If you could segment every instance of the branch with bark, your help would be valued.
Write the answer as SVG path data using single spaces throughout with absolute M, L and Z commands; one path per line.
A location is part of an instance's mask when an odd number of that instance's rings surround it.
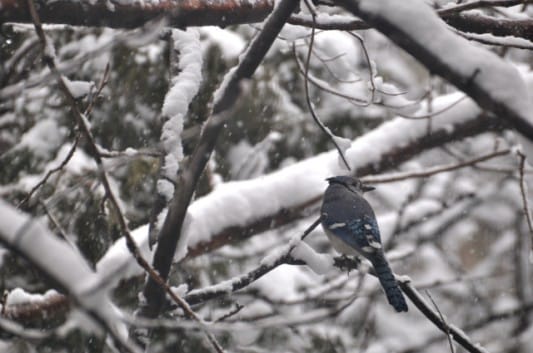
M 281 30 L 287 19 L 297 6 L 298 2 L 294 0 L 282 0 L 268 19 L 259 35 L 255 38 L 237 66 L 227 74 L 221 86 L 215 95 L 211 114 L 203 127 L 200 137 L 195 149 L 186 166 L 179 173 L 177 180 L 177 186 L 167 214 L 158 237 L 158 244 L 154 257 L 153 265 L 163 279 L 167 279 L 181 233 L 188 207 L 199 179 L 214 149 L 218 137 L 226 121 L 229 117 L 229 109 L 240 95 L 240 85 L 242 81 L 251 77 L 263 59 L 272 44 Z M 146 305 L 141 308 L 140 315 L 150 317 L 157 317 L 164 303 L 164 293 L 161 287 L 149 277 L 143 292 L 146 299 Z
M 463 12 L 469 10 L 500 6 L 508 7 L 526 3 L 518 0 L 514 1 L 476 1 L 447 8 L 434 11 L 444 22 L 458 30 L 471 33 L 484 34 L 491 34 L 497 36 L 511 36 L 528 40 L 533 42 L 533 20 L 527 19 L 498 18 L 485 15 L 468 13 Z M 298 13 L 292 16 L 288 22 L 295 25 L 299 25 L 324 30 L 341 30 L 346 31 L 365 30 L 373 28 L 373 23 L 364 20 L 351 18 L 347 16 L 343 17 L 337 16 L 329 18 L 326 14 L 314 20 L 310 15 Z
M 443 17 L 444 21 L 451 26 L 461 31 L 480 34 L 489 33 L 498 36 L 511 36 L 519 38 L 523 38 L 533 42 L 533 20 L 529 19 L 512 19 L 498 18 L 476 14 L 470 14 L 458 13 L 456 14 L 451 14 Z
M 273 10 L 274 2 L 270 0 L 261 0 L 252 2 L 223 0 L 211 1 L 189 0 L 185 1 L 133 2 L 129 3 L 97 1 L 97 2 L 61 0 L 50 2 L 43 0 L 37 2 L 39 16 L 44 23 L 51 24 L 132 29 L 143 26 L 148 22 L 164 17 L 168 20 L 169 25 L 176 28 L 183 28 L 191 26 L 218 26 L 225 27 L 230 25 L 262 22 Z M 500 1 L 475 1 L 436 11 L 439 16 L 450 25 L 461 31 L 475 33 L 488 33 L 498 36 L 513 36 L 533 41 L 533 21 L 529 19 L 515 19 L 497 18 L 476 14 L 464 13 L 469 10 L 496 7 L 508 7 L 531 2 L 516 0 L 504 0 Z M 31 17 L 24 0 L 0 0 L 0 23 L 12 22 L 31 23 Z M 316 19 L 315 29 L 348 31 L 369 29 L 373 24 L 352 18 L 328 20 L 321 17 Z M 313 21 L 309 15 L 298 14 L 291 16 L 288 22 L 292 24 L 313 27 Z
M 230 25 L 248 23 L 261 22 L 273 10 L 273 0 L 260 0 L 251 2 L 243 0 L 223 0 L 205 1 L 197 0 L 175 1 L 168 0 L 155 2 L 130 2 L 100 1 L 80 1 L 60 0 L 51 2 L 46 0 L 36 1 L 37 13 L 43 23 L 54 24 L 63 24 L 77 26 L 105 27 L 130 29 L 140 27 L 150 21 L 165 17 L 168 21 L 169 25 L 176 28 L 184 28 L 190 26 L 201 26 L 212 25 L 225 27 Z M 0 24 L 7 22 L 14 22 L 31 23 L 32 19 L 25 0 L 0 0 Z

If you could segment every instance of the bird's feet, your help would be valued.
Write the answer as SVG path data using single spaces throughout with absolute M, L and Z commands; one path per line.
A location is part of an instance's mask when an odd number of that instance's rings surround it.
M 340 255 L 342 256 L 335 257 L 334 260 L 334 266 L 337 267 L 342 270 L 346 270 L 349 273 L 351 270 L 358 269 L 361 262 L 360 258 L 356 256 L 352 257 L 350 257 L 346 255 Z

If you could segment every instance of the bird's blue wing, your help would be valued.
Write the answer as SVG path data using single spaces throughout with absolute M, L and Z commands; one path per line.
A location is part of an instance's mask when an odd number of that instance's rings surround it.
M 327 229 L 336 236 L 340 238 L 347 244 L 363 254 L 367 254 L 372 253 L 376 250 L 381 248 L 380 232 L 375 218 L 371 216 L 365 215 L 359 218 L 352 219 L 346 222 L 340 222 L 335 220 L 335 217 L 328 217 L 327 214 L 323 222 Z

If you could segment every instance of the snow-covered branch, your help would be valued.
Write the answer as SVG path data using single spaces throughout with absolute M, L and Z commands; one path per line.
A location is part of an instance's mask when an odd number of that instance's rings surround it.
M 199 39 L 199 33 L 192 29 L 188 31 L 172 30 L 170 39 L 171 55 L 171 73 L 172 77 L 169 90 L 166 94 L 162 109 L 162 114 L 165 121 L 161 132 L 162 148 L 165 155 L 161 162 L 159 179 L 157 183 L 157 200 L 152 207 L 150 223 L 150 244 L 156 243 L 159 229 L 157 223 L 161 212 L 171 199 L 174 192 L 174 182 L 176 178 L 180 163 L 183 158 L 182 137 L 184 122 L 189 105 L 199 89 L 202 78 L 202 54 Z
M 187 256 L 196 256 L 220 247 L 231 242 L 240 241 L 260 232 L 281 226 L 302 217 L 305 210 L 319 201 L 326 185 L 324 179 L 330 176 L 343 173 L 335 152 L 330 151 L 257 179 L 223 184 L 208 195 L 195 201 L 189 209 L 190 225 L 185 235 L 189 239 L 187 243 L 189 248 Z M 354 141 L 346 154 L 348 161 L 358 176 L 381 172 L 399 165 L 413 156 L 430 149 L 490 129 L 495 120 L 486 116 L 471 100 L 466 100 L 432 120 L 432 134 L 427 135 L 427 122 L 397 118 L 383 124 L 379 127 Z M 456 99 L 457 95 L 452 95 L 435 101 L 435 106 L 445 106 Z M 232 210 L 220 215 L 219 210 L 223 207 L 227 210 L 230 204 Z M 265 195 L 269 195 L 269 202 L 260 202 Z
M 58 70 L 54 53 L 54 49 L 47 39 L 36 11 L 33 0 L 28 0 L 28 4 L 37 34 L 41 41 L 43 49 L 43 57 L 51 71 L 55 74 L 59 84 L 71 107 L 79 127 L 89 142 L 90 151 L 99 168 L 101 180 L 108 198 L 114 210 L 121 231 L 126 240 L 126 244 L 130 253 L 136 261 L 150 276 L 150 280 L 158 286 L 158 291 L 167 291 L 175 302 L 180 305 L 189 317 L 201 323 L 200 319 L 180 297 L 171 292 L 165 282 L 143 257 L 140 249 L 135 242 L 130 232 L 120 204 L 106 171 L 87 118 L 78 108 L 72 91 L 67 79 L 62 76 Z M 170 118 L 169 123 L 163 133 L 163 140 L 166 150 L 171 156 L 168 160 L 170 164 L 177 165 L 177 158 L 181 154 L 181 150 L 175 151 L 182 146 L 178 141 L 181 130 L 180 125 L 183 112 L 188 104 L 180 105 L 184 88 L 176 83 L 172 88 L 163 108 L 164 113 Z M 197 36 L 185 36 L 186 55 L 182 60 L 184 72 L 182 78 L 186 78 L 182 83 L 187 88 L 198 86 L 199 82 L 194 81 L 199 75 L 201 64 L 196 68 L 197 57 L 191 54 L 198 51 Z M 132 352 L 136 350 L 135 346 L 131 345 L 113 331 L 109 332 L 118 344 L 128 351 Z M 224 352 L 216 339 L 206 328 L 204 332 L 218 353 Z M 96 320 L 109 331 L 111 329 L 109 323 L 97 314 Z M 100 284 L 104 288 L 102 280 Z M 191 94 L 195 94 L 194 90 Z
M 44 274 L 58 284 L 65 293 L 73 300 L 76 305 L 113 337 L 114 342 L 129 352 L 138 351 L 120 331 L 121 319 L 116 309 L 110 300 L 106 288 L 101 285 L 101 279 L 98 274 L 94 273 L 82 257 L 65 242 L 58 238 L 42 225 L 0 199 L 0 242 L 9 248 L 20 254 Z
M 533 19 L 515 19 L 497 18 L 476 14 L 468 14 L 460 13 L 458 14 L 454 14 L 443 17 L 444 21 L 451 26 L 462 31 L 481 34 L 485 33 L 489 33 L 496 36 L 509 36 L 526 39 L 533 42 Z
M 519 146 L 521 129 L 517 121 L 528 123 L 533 85 L 530 43 L 523 38 L 461 32 L 446 22 L 447 17 L 480 18 L 491 23 L 483 30 L 497 32 L 501 23 L 518 36 L 528 36 L 532 0 L 473 0 L 456 2 L 417 0 L 348 0 L 330 1 L 262 0 L 258 3 L 237 0 L 228 6 L 266 15 L 276 6 L 270 18 L 259 26 L 175 28 L 176 8 L 191 6 L 195 0 L 26 0 L 34 9 L 34 25 L 2 22 L 0 62 L 0 194 L 10 205 L 0 204 L 0 274 L 5 291 L 0 303 L 0 351 L 18 349 L 79 351 L 87 340 L 107 351 L 135 351 L 126 335 L 148 351 L 246 350 L 295 351 L 327 350 L 344 351 L 450 352 L 454 335 L 466 349 L 477 353 L 485 347 L 492 352 L 527 351 L 532 337 L 530 239 L 524 214 L 530 214 L 532 170 L 524 158 L 532 145 Z M 398 276 L 411 298 L 408 314 L 394 315 L 366 261 L 337 257 L 320 226 L 303 242 L 300 235 L 318 216 L 327 176 L 352 173 L 378 188 L 367 196 L 376 214 L 384 250 Z M 38 17 L 61 5 L 103 10 L 100 29 L 89 15 L 87 26 L 42 24 Z M 332 144 L 310 120 L 305 100 L 334 135 L 345 140 L 347 172 Z M 338 25 L 370 29 L 362 35 L 318 28 L 338 29 Z M 119 15 L 116 25 L 134 26 L 133 17 L 144 27 L 125 30 L 105 26 Z M 200 9 L 227 2 L 217 0 L 199 3 Z M 207 11 L 186 21 L 209 19 Z M 294 60 L 290 48 L 302 58 L 308 53 L 306 62 Z M 285 25 L 288 18 L 302 20 L 301 25 Z M 152 17 L 165 7 L 168 16 Z M 72 11 L 71 21 L 78 21 L 79 12 Z M 153 228 L 150 214 L 160 222 Z M 229 19 L 212 17 L 215 24 Z M 423 293 L 431 289 L 431 302 Z
M 171 80 L 170 88 L 165 98 L 162 109 L 163 116 L 166 120 L 162 130 L 161 136 L 165 153 L 164 170 L 163 175 L 170 180 L 174 179 L 178 170 L 178 165 L 183 157 L 183 153 L 181 143 L 181 134 L 183 130 L 184 120 L 190 103 L 198 91 L 202 80 L 202 54 L 199 39 L 199 33 L 192 29 L 188 31 L 175 30 L 171 31 L 173 56 L 178 58 L 176 66 L 172 71 L 175 75 Z M 173 192 L 172 189 L 167 199 L 170 199 Z M 162 194 L 162 189 L 158 191 Z
M 87 0 L 81 1 L 60 0 L 56 1 L 38 0 L 38 15 L 44 23 L 57 24 L 67 24 L 77 26 L 104 26 L 112 28 L 134 28 L 142 26 L 151 20 L 166 16 L 173 27 L 180 28 L 191 26 L 215 25 L 224 27 L 234 24 L 260 22 L 273 10 L 273 0 L 241 1 L 226 0 L 204 1 L 189 0 L 185 1 L 93 1 Z M 0 0 L 0 23 L 7 22 L 19 22 L 28 23 L 32 22 L 25 0 Z
M 224 27 L 235 24 L 262 22 L 273 9 L 274 2 L 270 0 L 260 0 L 251 2 L 222 0 L 203 2 L 193 0 L 183 1 L 133 1 L 128 3 L 116 1 L 80 1 L 58 0 L 53 2 L 39 1 L 39 15 L 44 23 L 55 24 L 64 24 L 76 26 L 103 26 L 111 28 L 137 28 L 164 15 L 174 28 L 183 28 L 191 26 L 219 26 Z M 481 33 L 491 33 L 498 36 L 513 36 L 533 40 L 533 22 L 529 19 L 504 19 L 465 13 L 464 11 L 489 7 L 503 6 L 507 7 L 523 3 L 525 1 L 514 0 L 504 1 L 476 1 L 438 10 L 438 14 L 450 25 L 466 32 Z M 31 23 L 31 19 L 24 0 L 0 0 L 0 23 L 7 22 Z M 328 20 L 326 16 L 318 16 L 316 29 L 325 29 L 353 30 L 370 28 L 370 24 L 351 18 L 339 18 Z M 289 23 L 307 26 L 311 26 L 311 18 L 300 14 L 291 17 Z
M 158 237 L 158 246 L 154 255 L 154 267 L 165 280 L 167 278 L 178 242 L 186 244 L 186 239 L 182 230 L 189 205 L 199 179 L 213 151 L 216 141 L 228 118 L 228 112 L 239 96 L 241 82 L 251 77 L 265 56 L 290 15 L 294 10 L 298 3 L 292 0 L 282 0 L 276 7 L 268 19 L 259 35 L 255 37 L 236 67 L 227 73 L 223 82 L 215 94 L 211 115 L 205 123 L 197 145 L 185 170 L 177 176 L 179 187 L 175 192 L 167 214 Z M 143 309 L 143 315 L 150 317 L 157 317 L 162 306 L 164 298 L 163 292 L 157 283 L 149 278 L 144 290 L 147 305 Z
M 399 2 L 388 0 L 342 0 L 341 4 L 349 11 L 363 19 L 416 58 L 432 72 L 442 76 L 474 99 L 479 106 L 490 111 L 503 120 L 507 121 L 518 131 L 529 139 L 533 141 L 533 121 L 531 103 L 528 98 L 526 85 L 516 69 L 494 53 L 473 45 L 465 39 L 448 30 L 445 24 L 427 4 L 420 0 L 411 0 Z
M 459 30 L 466 32 L 482 34 L 491 34 L 497 36 L 510 36 L 528 40 L 533 40 L 533 20 L 529 19 L 503 18 L 499 18 L 491 17 L 479 14 L 466 13 L 463 11 L 501 6 L 509 7 L 524 3 L 523 1 L 518 0 L 502 1 L 474 1 L 436 10 L 436 14 L 442 18 L 446 23 Z M 372 28 L 372 24 L 349 16 L 335 15 L 319 14 L 314 22 L 310 15 L 300 13 L 294 15 L 289 19 L 289 23 L 303 26 L 326 30 L 342 30 L 346 31 L 363 30 Z
M 239 242 L 263 231 L 276 228 L 304 217 L 308 208 L 316 206 L 326 186 L 325 178 L 343 172 L 338 162 L 338 156 L 335 151 L 329 151 L 256 179 L 226 183 L 219 186 L 211 193 L 195 201 L 190 205 L 186 220 L 187 226 L 181 236 L 180 245 L 176 252 L 178 260 L 203 254 L 231 243 Z M 497 120 L 487 116 L 468 98 L 433 119 L 431 135 L 427 135 L 427 125 L 426 121 L 397 118 L 383 124 L 379 127 L 354 141 L 347 153 L 348 161 L 359 176 L 382 172 L 399 165 L 414 156 L 435 147 L 489 130 L 495 126 Z M 132 261 L 125 247 L 124 239 L 120 239 L 110 250 L 108 255 L 104 256 L 97 267 L 109 275 L 126 266 L 134 271 L 128 264 Z M 147 252 L 147 231 L 143 230 L 135 231 L 137 244 Z M 434 103 L 435 107 L 448 106 L 450 102 L 456 101 L 457 93 L 437 99 Z M 269 198 L 269 202 L 262 202 L 266 194 Z M 128 275 L 135 273 L 129 271 Z
M 320 219 L 307 228 L 302 237 L 296 236 L 286 245 L 280 251 L 272 252 L 258 267 L 246 274 L 210 287 L 189 292 L 184 298 L 192 304 L 226 295 L 244 287 L 282 264 L 305 264 L 319 274 L 324 274 L 334 267 L 342 268 L 350 270 L 359 269 L 360 262 L 344 257 L 332 259 L 327 256 L 319 254 L 299 239 L 302 238 L 315 228 Z M 447 323 L 441 314 L 437 314 L 427 303 L 413 285 L 408 277 L 397 277 L 399 284 L 404 292 L 411 301 L 420 311 L 424 315 L 440 329 L 449 335 L 469 352 L 474 353 L 483 353 L 483 348 L 476 344 L 460 329 Z M 369 271 L 374 275 L 374 271 Z
M 192 305 L 225 295 L 230 294 L 249 285 L 282 264 L 291 264 L 296 262 L 302 258 L 297 256 L 298 253 L 303 253 L 297 248 L 309 248 L 301 241 L 320 224 L 320 218 L 318 218 L 300 235 L 294 236 L 291 242 L 278 251 L 270 253 L 267 258 L 262 260 L 259 266 L 245 274 L 226 281 L 210 287 L 197 290 L 190 291 L 184 298 L 188 303 Z M 314 253 L 308 258 L 315 258 L 319 256 Z M 332 266 L 333 262 L 329 264 Z

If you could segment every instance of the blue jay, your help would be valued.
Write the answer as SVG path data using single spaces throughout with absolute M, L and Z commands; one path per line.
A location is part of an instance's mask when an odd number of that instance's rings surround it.
M 407 304 L 390 268 L 383 251 L 380 238 L 380 233 L 374 212 L 370 205 L 363 197 L 363 193 L 374 189 L 374 187 L 364 185 L 359 179 L 349 176 L 335 176 L 327 179 L 329 185 L 325 192 L 321 209 L 321 223 L 334 248 L 343 255 L 361 255 L 371 262 L 375 270 L 389 302 L 397 312 L 408 311 Z

